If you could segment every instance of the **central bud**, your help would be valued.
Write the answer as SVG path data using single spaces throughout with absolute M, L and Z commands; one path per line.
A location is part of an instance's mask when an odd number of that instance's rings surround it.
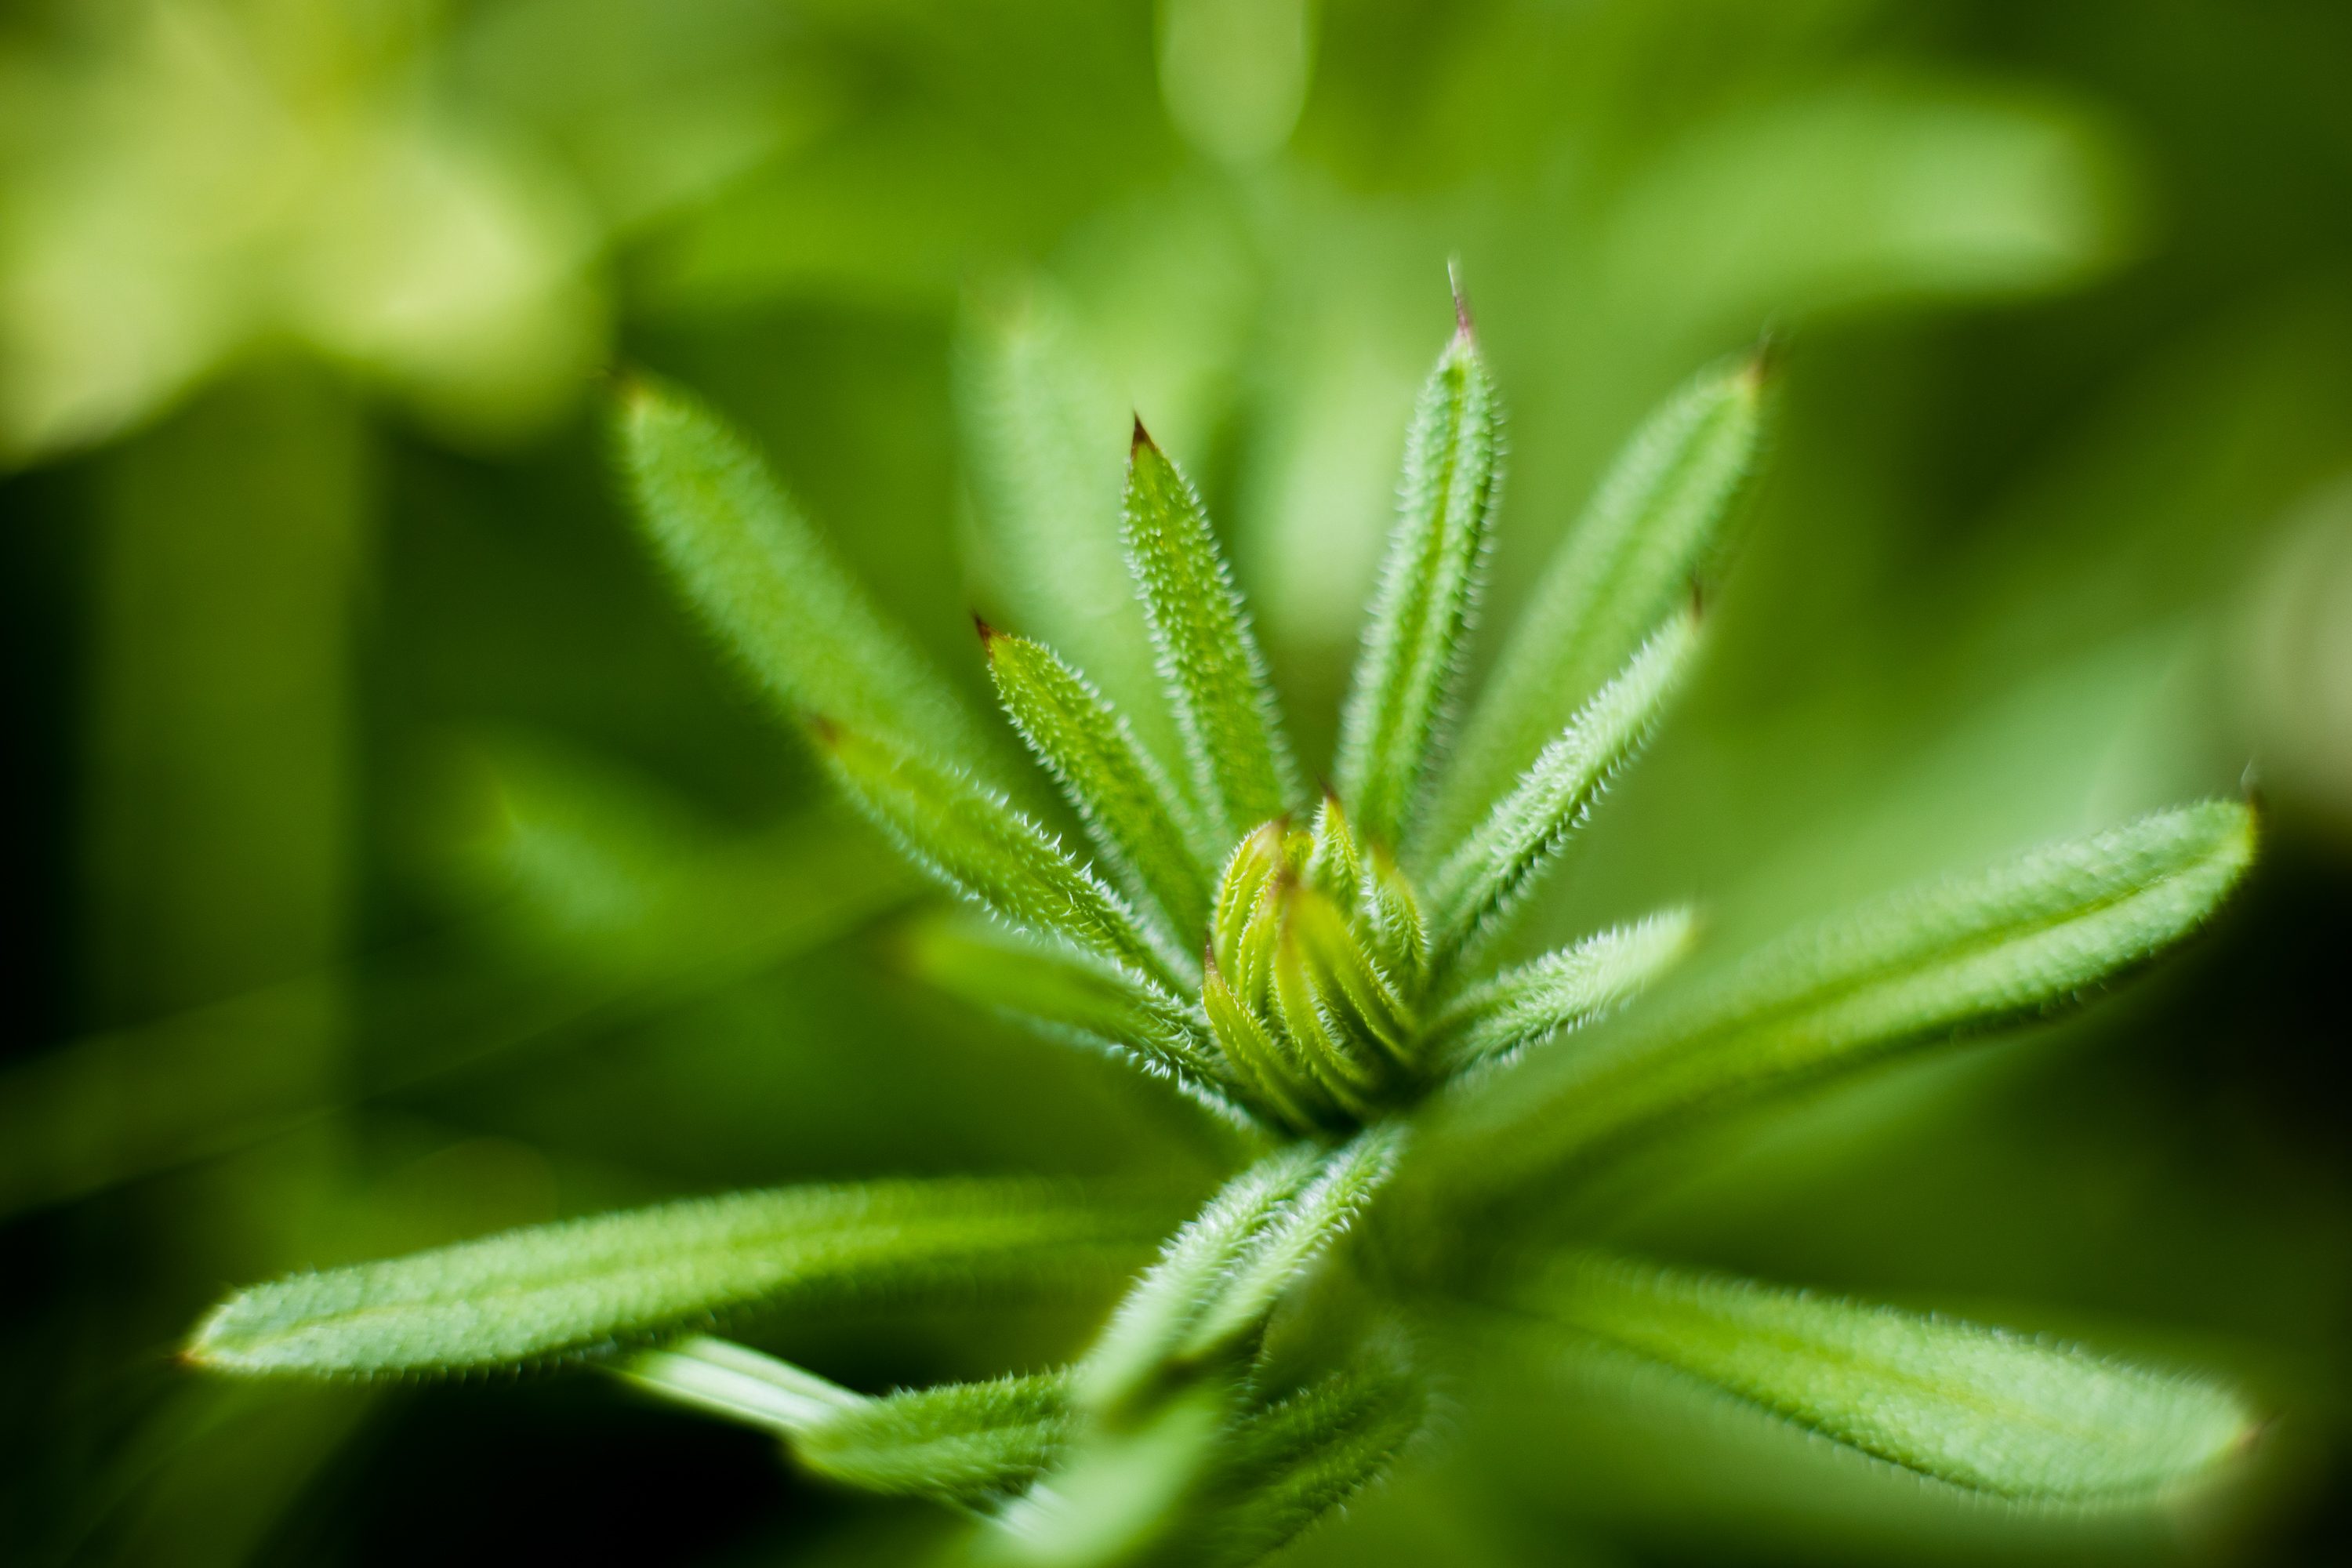
M 1217 889 L 1204 963 L 1203 1005 L 1215 1036 L 1236 1077 L 1267 1110 L 1298 1131 L 1359 1125 L 1416 1089 L 1422 1082 L 1420 1010 L 1428 972 L 1428 940 L 1414 891 L 1382 846 L 1359 844 L 1337 799 L 1327 795 L 1310 832 L 1282 817 L 1265 823 L 1244 838 L 1227 862 Z

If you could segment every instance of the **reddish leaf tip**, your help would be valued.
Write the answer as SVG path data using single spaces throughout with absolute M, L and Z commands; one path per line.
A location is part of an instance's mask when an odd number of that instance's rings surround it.
M 1458 257 L 1449 258 L 1447 268 L 1454 311 L 1457 340 L 1465 342 L 1475 339 L 1475 324 L 1463 281 L 1461 262 Z

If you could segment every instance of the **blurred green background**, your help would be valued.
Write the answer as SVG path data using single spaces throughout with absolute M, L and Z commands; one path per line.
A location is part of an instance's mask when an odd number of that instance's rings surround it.
M 644 364 L 698 387 L 749 428 L 881 597 L 979 694 L 968 611 L 1040 631 L 1034 555 L 1024 517 L 1111 514 L 1130 406 L 1200 479 L 1234 551 L 1308 756 L 1321 756 L 1382 536 L 1411 392 L 1451 326 L 1444 266 L 1457 256 L 1513 422 L 1491 620 L 1504 618 L 1632 422 L 1693 367 L 1770 333 L 1782 365 L 1779 431 L 1704 679 L 1645 768 L 1611 801 L 1534 935 L 1693 897 L 1729 945 L 1853 896 L 2190 795 L 2260 787 L 2273 828 L 2253 890 L 2183 960 L 2063 1026 L 1875 1079 L 1673 1153 L 1664 1187 L 1592 1222 L 1654 1251 L 2229 1368 L 2280 1413 L 2245 1493 L 2191 1511 L 2090 1522 L 1969 1506 L 1672 1387 L 1459 1373 L 1439 1440 L 1301 1562 L 2330 1561 L 2352 1546 L 2352 1167 L 2340 1091 L 2352 829 L 2352 10 L 2336 0 L 19 0 L 0 9 L 0 611 L 17 805 L 5 823 L 0 1113 L 0 1561 L 16 1563 L 919 1562 L 950 1521 L 807 1487 L 757 1437 L 647 1407 L 593 1376 L 306 1390 L 199 1384 L 172 1362 L 178 1336 L 231 1283 L 674 1193 L 894 1172 L 1211 1172 L 1189 1116 L 1125 1074 L 931 996 L 904 974 L 917 892 L 816 790 L 810 766 L 669 599 L 618 511 L 598 421 L 611 367 Z M 1085 1331 L 1071 1321 L 862 1321 L 779 1330 L 795 1357 L 866 1387 L 1043 1363 Z M 995 390 L 1020 377 L 1053 389 L 1091 467 L 1002 440 Z

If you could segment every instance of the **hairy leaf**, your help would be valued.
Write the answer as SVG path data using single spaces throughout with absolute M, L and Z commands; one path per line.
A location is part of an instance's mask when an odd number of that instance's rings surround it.
M 1338 763 L 1339 787 L 1365 833 L 1383 843 L 1398 843 L 1410 821 L 1453 694 L 1464 641 L 1474 617 L 1499 476 L 1498 407 L 1465 316 L 1423 390 L 1407 440 L 1401 509 L 1343 716 Z
M 1686 954 L 1696 933 L 1696 920 L 1688 909 L 1672 909 L 1627 925 L 1601 931 L 1573 945 L 1510 970 L 1460 994 L 1431 1026 L 1432 1043 L 1448 1073 L 1503 1058 L 1525 1047 L 1580 1026 L 1633 998 Z
M 1124 1300 L 1104 1332 L 1080 1366 L 1078 1391 L 1082 1402 L 1094 1410 L 1112 1410 L 1128 1404 L 1158 1379 L 1223 1282 L 1285 1202 L 1314 1179 L 1319 1152 L 1303 1142 L 1276 1151 L 1228 1182 L 1203 1211 L 1179 1232 Z
M 977 1503 L 1023 1488 L 1060 1455 L 1074 1429 L 1068 1371 L 903 1391 L 875 1398 L 861 1395 L 781 1360 L 713 1336 L 696 1335 L 669 1345 L 634 1353 L 617 1369 L 625 1379 L 659 1396 L 784 1436 L 804 1468 L 841 1484 L 887 1494 L 925 1496 L 952 1502 Z
M 2225 1388 L 1991 1328 L 1603 1257 L 1580 1254 L 1557 1266 L 1530 1294 L 1529 1305 L 1563 1325 L 1697 1377 L 1832 1439 L 1947 1482 L 2022 1500 L 2078 1502 L 2140 1497 L 2197 1478 L 2247 1447 L 2255 1427 L 2247 1407 Z
M 1342 1236 L 1393 1173 L 1405 1140 L 1402 1124 L 1386 1123 L 1372 1127 L 1323 1158 L 1309 1184 L 1283 1202 L 1234 1260 L 1229 1275 L 1199 1313 L 1177 1353 L 1186 1359 L 1203 1359 L 1260 1326 L 1280 1295 Z
M 1020 930 L 1060 940 L 1172 985 L 1186 984 L 1189 959 L 1154 944 L 1118 895 L 998 793 L 961 773 L 942 769 L 873 739 L 828 722 L 818 725 L 815 737 L 845 792 L 915 861 L 943 883 Z
M 1070 1397 L 1071 1373 L 1066 1371 L 904 1391 L 864 1402 L 799 1434 L 793 1447 L 803 1466 L 837 1482 L 873 1491 L 977 1503 L 1019 1491 L 1060 1459 L 1077 1426 Z
M 1471 828 L 1568 721 L 1689 594 L 1717 552 L 1723 523 L 1753 464 L 1761 432 L 1765 383 L 1761 359 L 1749 358 L 1704 372 L 1676 394 L 1635 433 L 1549 564 L 1466 721 L 1421 841 L 1441 846 Z
M 1582 819 L 1615 773 L 1642 749 L 1699 643 L 1696 616 L 1686 613 L 1664 623 L 1614 680 L 1601 689 L 1536 760 L 1514 788 L 1439 867 L 1430 884 L 1433 962 L 1442 963 L 1496 926 Z
M 204 1321 L 184 1353 L 196 1365 L 231 1373 L 327 1374 L 446 1371 L 513 1364 L 583 1352 L 750 1304 L 814 1306 L 866 1299 L 958 1297 L 1084 1281 L 1118 1268 L 1156 1234 L 1154 1205 L 1086 1196 L 1060 1185 L 1033 1182 L 978 1180 L 778 1189 L 684 1202 L 520 1230 L 385 1261 L 290 1277 L 234 1294 Z
M 1240 1495 L 1215 1531 L 1224 1548 L 1216 1556 L 1235 1563 L 1255 1563 L 1276 1551 L 1380 1478 L 1421 1426 L 1427 1405 L 1426 1390 L 1398 1347 L 1377 1343 L 1353 1357 L 1349 1366 L 1250 1415 L 1233 1436 L 1225 1468 Z
M 1144 908 L 1156 914 L 1172 945 L 1188 952 L 1197 945 L 1207 924 L 1210 866 L 1195 852 L 1178 816 L 1179 798 L 1166 775 L 1136 740 L 1127 723 L 1078 673 L 1041 645 L 982 624 L 991 673 L 1006 711 L 1075 805 L 1095 842 Z
M 1392 1170 L 1403 1138 L 1400 1128 L 1386 1126 L 1368 1130 L 1346 1145 L 1327 1152 L 1301 1143 L 1271 1154 L 1230 1182 L 1202 1214 L 1181 1230 L 1127 1298 L 1080 1369 L 1079 1396 L 1091 1410 L 1107 1411 L 1126 1407 L 1147 1389 L 1225 1353 L 1260 1326 L 1278 1297 L 1336 1240 Z
M 1206 1021 L 1197 1010 L 1145 975 L 1057 944 L 1048 944 L 971 918 L 924 921 L 911 931 L 907 950 L 913 967 L 928 982 L 971 1002 L 1076 1032 L 1093 1043 L 1135 1057 L 1151 1070 L 1171 1073 L 1190 1090 L 1213 1097 L 1213 1103 L 1227 1114 L 1238 1114 L 1222 1094 L 1227 1069 L 1206 1032 Z
M 1229 843 L 1289 809 L 1298 793 L 1294 767 L 1247 616 L 1196 493 L 1137 422 L 1125 505 L 1125 543 L 1157 648 L 1160 670 L 1183 740 L 1204 814 Z
M 1613 1049 L 1542 1055 L 1473 1099 L 1449 1131 L 1447 1144 L 1494 1179 L 1573 1156 L 1696 1110 L 1855 1067 L 1907 1043 L 1945 1038 L 2058 1007 L 2175 942 L 2210 914 L 2252 863 L 2256 820 L 2245 805 L 2218 800 L 2151 815 L 2116 829 L 2038 848 L 1990 871 L 1916 888 L 1769 946 L 1681 1007 L 1640 1021 Z
M 882 614 L 829 547 L 809 526 L 747 443 L 708 409 L 676 390 L 641 380 L 627 390 L 618 409 L 618 444 L 641 523 L 685 595 L 794 721 L 816 712 L 914 752 L 969 767 L 990 755 L 990 744 L 965 704 Z

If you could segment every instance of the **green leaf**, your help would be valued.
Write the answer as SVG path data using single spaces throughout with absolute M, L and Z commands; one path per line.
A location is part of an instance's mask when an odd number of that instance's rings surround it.
M 1218 1558 L 1237 1563 L 1255 1563 L 1271 1554 L 1378 1479 L 1420 1428 L 1427 1407 L 1426 1389 L 1398 1346 L 1376 1342 L 1352 1356 L 1349 1365 L 1249 1415 L 1231 1437 L 1225 1469 L 1241 1494 L 1215 1531 L 1224 1545 Z
M 1183 1391 L 1127 1427 L 1093 1430 L 1059 1469 L 1002 1508 L 976 1546 L 976 1562 L 1026 1564 L 1035 1568 L 1106 1568 L 1145 1561 L 1181 1526 L 1185 1501 L 1212 1459 L 1229 1419 L 1229 1389 L 1210 1382 Z
M 1066 1371 L 898 1392 L 829 1418 L 798 1435 L 793 1449 L 804 1467 L 838 1483 L 880 1493 L 924 1496 L 974 1505 L 1021 1491 L 1059 1460 L 1070 1445 L 1077 1425 L 1070 1396 L 1071 1373 Z
M 1260 1328 L 1278 1298 L 1342 1237 L 1393 1173 L 1406 1140 L 1401 1123 L 1385 1123 L 1367 1129 L 1324 1157 L 1310 1182 L 1279 1206 L 1234 1259 L 1230 1274 L 1205 1305 L 1177 1353 L 1186 1360 L 1203 1360 Z
M 1043 278 L 971 300 L 961 324 L 955 365 L 956 402 L 977 503 L 980 567 L 987 595 L 983 601 L 1084 668 L 1132 723 L 1147 752 L 1163 763 L 1180 755 L 1171 720 L 1161 709 L 1154 651 L 1123 550 L 1118 521 L 1123 485 L 1121 443 L 1130 427 L 1130 411 L 1087 346 L 1070 304 Z
M 982 624 L 981 629 L 992 676 L 1007 713 L 1079 813 L 1090 836 L 1143 907 L 1157 914 L 1171 943 L 1187 951 L 1198 946 L 1207 927 L 1210 867 L 1196 854 L 1178 817 L 1179 801 L 1171 783 L 1137 741 L 1124 719 L 1078 674 L 1043 646 Z
M 1246 1120 L 1223 1092 L 1228 1071 L 1212 1042 L 1202 1013 L 1143 974 L 1057 944 L 1050 945 L 971 918 L 955 917 L 920 921 L 909 933 L 907 951 L 911 968 L 927 982 L 971 1002 L 1076 1034 L 1088 1043 L 1135 1059 L 1148 1070 L 1172 1075 L 1183 1088 L 1231 1120 Z
M 1347 1144 L 1328 1152 L 1303 1142 L 1274 1152 L 1233 1180 L 1173 1240 L 1129 1294 L 1079 1370 L 1079 1397 L 1089 1409 L 1110 1412 L 1129 1406 L 1145 1392 L 1227 1353 L 1260 1327 L 1278 1297 L 1342 1234 L 1392 1171 L 1404 1137 L 1401 1127 L 1386 1125 L 1367 1130 Z
M 869 1404 L 866 1397 L 793 1365 L 737 1343 L 710 1335 L 692 1335 L 670 1344 L 633 1352 L 614 1369 L 624 1379 L 659 1396 L 727 1419 L 793 1437 Z
M 1583 1025 L 1633 998 L 1686 954 L 1696 935 L 1696 921 L 1687 909 L 1671 909 L 1626 926 L 1613 928 L 1505 973 L 1464 993 L 1430 1026 L 1431 1045 L 1447 1075 L 1501 1059 L 1528 1046 Z
M 1320 1154 L 1311 1144 L 1299 1143 L 1274 1152 L 1226 1184 L 1202 1212 L 1169 1241 L 1160 1258 L 1128 1294 L 1080 1367 L 1078 1391 L 1082 1403 L 1095 1410 L 1114 1410 L 1129 1405 L 1163 1375 L 1176 1351 L 1219 1287 L 1284 1202 L 1312 1180 Z
M 1196 493 L 1144 431 L 1139 419 L 1135 426 L 1125 505 L 1125 540 L 1130 567 L 1140 586 L 1164 687 L 1173 708 L 1203 812 L 1226 842 L 1235 841 L 1262 823 L 1286 812 L 1298 795 L 1296 773 L 1248 618 Z
M 1613 1049 L 1540 1054 L 1470 1100 L 1445 1142 L 1492 1180 L 1576 1156 L 1696 1110 L 1856 1067 L 1910 1043 L 1947 1039 L 2063 1006 L 2179 940 L 2212 912 L 2245 872 L 2255 853 L 2256 819 L 2242 804 L 2213 801 L 2151 815 L 2111 831 L 2040 847 L 1990 871 L 1910 889 L 1768 946 L 1677 1009 L 1640 1020 Z
M 707 408 L 674 389 L 640 380 L 625 392 L 617 410 L 618 445 L 640 522 L 686 597 L 739 658 L 787 717 L 798 721 L 814 712 L 889 742 L 898 748 L 969 767 L 983 763 L 992 747 L 968 708 L 881 612 L 829 547 L 810 527 L 748 444 Z
M 194 1365 L 227 1373 L 331 1374 L 451 1371 L 522 1363 L 581 1352 L 752 1304 L 804 1308 L 866 1300 L 954 1298 L 1079 1283 L 1123 1267 L 1159 1231 L 1151 1205 L 1086 1196 L 1052 1183 L 995 1180 L 789 1188 L 695 1200 L 515 1231 L 394 1259 L 290 1277 L 236 1293 L 204 1320 L 184 1353 Z
M 1016 1491 L 1035 1479 L 1067 1447 L 1074 1427 L 1069 1372 L 940 1385 L 867 1398 L 784 1362 L 725 1340 L 698 1334 L 664 1347 L 635 1352 L 617 1369 L 624 1378 L 661 1397 L 784 1436 L 803 1468 L 838 1483 L 884 1494 L 923 1496 L 973 1505 Z
M 1172 986 L 1191 984 L 1191 959 L 1154 943 L 1119 896 L 1000 794 L 963 773 L 934 766 L 922 758 L 830 722 L 819 721 L 814 736 L 844 791 L 908 857 L 944 884 L 1022 931 L 1063 941 Z
M 1754 462 L 1763 422 L 1764 363 L 1753 357 L 1703 372 L 1649 418 L 1623 449 L 1546 570 L 1469 716 L 1419 841 L 1441 847 L 1472 827 L 1567 722 L 1690 593 L 1718 551 L 1722 527 Z
M 1643 746 L 1699 643 L 1696 613 L 1685 612 L 1662 626 L 1617 678 L 1601 690 L 1537 758 L 1517 785 L 1454 849 L 1430 879 L 1433 963 L 1441 966 L 1496 926 L 1591 809 L 1613 777 Z
M 1528 1294 L 1528 1305 L 1563 1325 L 1697 1377 L 1832 1439 L 1945 1482 L 2021 1500 L 2084 1503 L 2144 1497 L 2204 1476 L 2251 1443 L 2255 1422 L 2237 1395 L 2209 1381 L 2170 1374 L 1988 1327 L 1592 1255 L 1576 1255 L 1552 1268 Z
M 1364 832 L 1378 841 L 1395 845 L 1407 829 L 1456 683 L 1463 644 L 1475 613 L 1499 477 L 1498 407 L 1465 316 L 1422 392 L 1407 442 L 1400 512 L 1343 717 L 1338 764 L 1339 788 Z

